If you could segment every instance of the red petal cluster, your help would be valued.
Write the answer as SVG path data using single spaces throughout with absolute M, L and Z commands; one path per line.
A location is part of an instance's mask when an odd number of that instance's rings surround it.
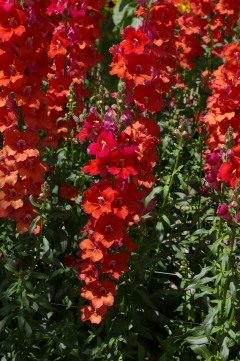
M 207 129 L 210 133 L 209 139 L 207 143 L 211 151 L 218 149 L 221 145 L 225 143 L 227 130 L 230 126 L 233 128 L 234 138 L 238 142 L 240 126 L 240 118 L 239 107 L 240 97 L 239 88 L 240 80 L 239 82 L 240 60 L 240 45 L 233 42 L 224 47 L 224 56 L 226 60 L 224 64 L 220 66 L 217 70 L 213 72 L 213 78 L 209 83 L 209 87 L 213 94 L 208 98 L 207 103 L 208 111 L 206 115 L 203 119 L 207 126 Z
M 1 151 L 0 172 L 0 200 L 1 216 L 13 218 L 17 223 L 17 228 L 20 233 L 26 232 L 36 215 L 34 209 L 29 200 L 29 196 L 33 194 L 36 200 L 41 192 L 41 187 L 44 181 L 44 175 L 48 170 L 48 165 L 40 160 L 40 147 L 51 146 L 57 146 L 60 137 L 68 138 L 71 128 L 75 129 L 77 123 L 71 119 L 65 117 L 71 89 L 76 99 L 74 112 L 77 116 L 82 112 L 83 106 L 82 97 L 90 95 L 83 89 L 82 82 L 90 68 L 101 58 L 95 50 L 95 41 L 100 35 L 100 20 L 102 16 L 99 11 L 104 1 L 85 0 L 77 2 L 73 1 L 29 0 L 22 1 L 21 5 L 14 0 L 6 1 L 1 1 L 0 6 L 0 111 L 0 130 L 3 134 L 3 147 Z M 62 183 L 60 195 L 65 198 L 73 200 L 78 196 L 75 188 Z M 39 137 L 39 130 L 43 131 L 48 135 L 43 139 Z M 37 234 L 41 228 L 38 224 L 33 232 Z
M 221 56 L 223 56 L 222 52 L 226 36 L 233 35 L 232 24 L 237 23 L 238 16 L 239 2 L 234 0 L 220 0 L 222 1 L 214 0 L 210 1 L 202 0 L 189 0 L 188 6 L 177 20 L 180 30 L 177 37 L 177 48 L 179 52 L 179 58 L 181 67 L 191 69 L 194 64 L 194 59 L 204 53 L 204 45 L 212 46 L 212 53 Z M 185 11 L 189 9 L 191 11 Z
M 41 22 L 44 18 L 44 1 L 40 9 L 38 2 L 31 6 L 26 5 L 22 6 L 13 1 L 6 3 L 1 2 L 0 7 L 0 37 L 2 41 L 0 45 L 0 58 L 1 62 L 0 71 L 1 98 L 0 105 L 0 130 L 3 134 L 3 148 L 1 152 L 0 171 L 0 206 L 4 211 L 4 216 L 12 218 L 17 222 L 18 233 L 25 233 L 36 216 L 34 209 L 29 200 L 30 195 L 38 196 L 41 192 L 44 172 L 48 171 L 48 165 L 40 160 L 38 147 L 39 137 L 34 126 L 24 127 L 24 123 L 28 126 L 27 118 L 29 114 L 42 108 L 45 102 L 45 93 L 41 90 L 42 80 L 46 79 L 48 68 L 48 61 L 45 55 L 48 47 L 48 41 L 43 38 L 49 31 L 49 26 L 47 22 Z M 38 233 L 41 225 L 37 224 L 32 233 Z
M 91 216 L 83 231 L 87 233 L 87 238 L 80 242 L 79 246 L 81 250 L 81 259 L 78 265 L 81 271 L 78 278 L 86 283 L 81 290 L 81 295 L 90 301 L 90 306 L 82 306 L 82 321 L 89 320 L 93 323 L 100 323 L 108 307 L 113 305 L 116 287 L 112 279 L 118 279 L 122 273 L 128 271 L 127 262 L 130 256 L 130 252 L 134 250 L 136 246 L 130 239 L 127 231 L 129 227 L 139 222 L 144 210 L 144 198 L 149 191 L 155 180 L 152 170 L 158 158 L 156 151 L 157 136 L 160 129 L 154 120 L 142 116 L 133 121 L 129 116 L 126 126 L 123 121 L 118 129 L 116 122 L 108 120 L 110 112 L 114 120 L 114 110 L 110 108 L 102 119 L 94 108 L 88 116 L 82 130 L 78 136 L 82 140 L 86 138 L 92 141 L 88 148 L 90 154 L 95 155 L 95 159 L 89 161 L 83 169 L 84 172 L 101 175 L 103 178 L 90 186 L 84 193 L 82 203 L 85 212 Z
M 129 103 L 134 102 L 142 111 L 147 110 L 152 114 L 161 110 L 164 103 L 163 94 L 169 92 L 171 87 L 176 81 L 173 71 L 176 70 L 177 64 L 176 45 L 175 47 L 176 39 L 174 35 L 176 23 L 177 9 L 171 2 L 165 0 L 160 3 L 151 7 L 149 11 L 143 8 L 138 14 L 145 16 L 140 26 L 136 28 L 129 26 L 123 30 L 122 35 L 124 40 L 118 45 L 114 45 L 109 51 L 113 54 L 112 69 L 109 74 L 118 75 L 120 79 L 125 79 L 127 88 L 127 98 Z
M 235 201 L 239 202 L 238 196 L 240 177 L 240 114 L 239 110 L 240 98 L 239 86 L 240 60 L 240 44 L 233 42 L 224 47 L 223 53 L 226 60 L 217 70 L 213 72 L 213 76 L 209 83 L 212 94 L 207 101 L 208 112 L 201 120 L 206 123 L 209 136 L 207 143 L 208 147 L 212 153 L 208 154 L 206 158 L 207 163 L 211 166 L 211 170 L 208 171 L 205 178 L 216 191 L 220 189 L 219 181 L 225 182 L 227 187 L 233 188 L 231 199 L 231 205 L 234 209 L 237 203 Z M 232 221 L 232 215 L 228 214 L 224 219 L 228 221 Z M 218 215 L 222 216 L 218 210 Z

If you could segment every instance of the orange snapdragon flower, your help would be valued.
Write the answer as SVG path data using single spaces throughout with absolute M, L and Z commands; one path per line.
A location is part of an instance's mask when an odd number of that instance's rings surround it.
M 15 209 L 17 209 L 23 206 L 23 197 L 27 194 L 27 190 L 23 187 L 22 182 L 17 182 L 17 183 L 13 185 L 9 185 L 7 184 L 4 186 L 0 192 L 0 207 L 4 209 L 6 209 L 10 206 L 11 206 Z
M 8 130 L 4 132 L 3 137 L 3 143 L 7 156 L 13 156 L 17 162 L 21 161 L 25 161 L 29 157 L 35 157 L 39 155 L 39 151 L 36 147 L 39 138 L 38 134 L 34 131 L 28 129 L 22 132 L 16 129 L 12 130 Z

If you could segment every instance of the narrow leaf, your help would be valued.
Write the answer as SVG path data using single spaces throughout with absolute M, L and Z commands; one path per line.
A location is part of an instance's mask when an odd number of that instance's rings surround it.
M 211 357 L 211 354 L 206 345 L 193 345 L 189 347 L 198 355 L 200 355 L 205 358 L 204 359 L 208 361 L 208 360 L 210 361 Z
M 29 233 L 32 233 L 35 228 L 36 228 L 37 224 L 41 218 L 40 216 L 37 216 L 32 222 L 29 228 Z
M 228 359 L 229 354 L 228 341 L 229 340 L 228 337 L 225 337 L 223 341 L 222 346 L 220 351 L 221 361 L 227 361 Z
M 41 204 L 40 204 L 34 199 L 33 195 L 30 195 L 29 199 L 32 205 L 33 205 L 38 208 L 40 208 Z
M 200 335 L 202 336 L 192 337 L 188 337 L 187 336 L 186 341 L 189 343 L 193 345 L 197 345 L 204 344 L 208 342 L 208 338 L 204 335 Z

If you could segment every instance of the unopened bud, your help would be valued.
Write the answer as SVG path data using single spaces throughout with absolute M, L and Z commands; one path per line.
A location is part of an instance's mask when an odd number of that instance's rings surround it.
M 235 208 L 239 207 L 238 206 L 236 202 L 237 201 L 233 201 L 230 203 L 230 207 Z
M 48 181 L 47 183 L 46 181 L 42 184 L 41 189 L 43 195 L 41 196 L 45 197 L 49 194 L 50 190 L 50 184 L 49 186 Z

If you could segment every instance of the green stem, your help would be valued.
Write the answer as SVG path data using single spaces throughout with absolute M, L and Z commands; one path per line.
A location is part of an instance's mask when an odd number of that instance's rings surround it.
M 37 248 L 35 261 L 33 263 L 31 269 L 33 273 L 34 271 L 34 270 L 38 261 L 39 261 L 40 253 L 40 248 L 43 241 L 43 227 L 45 223 L 44 215 L 46 206 L 46 197 L 44 194 L 44 200 L 41 209 L 40 229 L 39 235 L 37 241 L 36 248 Z
M 219 240 L 222 235 L 223 229 L 223 220 L 221 217 L 219 221 L 219 226 L 217 236 L 217 240 Z M 225 195 L 225 191 L 226 187 L 224 182 L 222 185 L 221 196 L 221 204 L 225 203 L 224 202 Z M 222 290 L 222 286 L 221 288 L 218 282 L 217 289 L 217 298 L 219 299 L 221 298 Z M 219 260 L 220 252 L 220 245 L 218 245 L 217 250 L 217 260 Z M 218 327 L 220 327 L 221 321 L 219 315 L 218 316 Z
M 152 3 L 152 0 L 151 0 L 148 2 L 147 9 L 146 18 L 144 26 L 144 33 L 146 33 L 147 29 L 147 27 L 149 19 L 150 12 Z
M 186 291 L 188 279 L 187 276 L 187 270 L 185 270 L 184 273 L 185 282 L 184 283 L 184 295 L 183 312 L 183 317 L 186 322 L 184 325 L 185 331 L 186 333 L 187 331 L 187 326 L 188 328 L 187 321 L 188 321 L 187 314 L 187 307 L 188 303 L 187 299 L 187 295 Z
M 168 190 L 165 198 L 163 202 L 162 209 L 164 209 L 166 205 L 166 203 L 168 199 L 169 194 L 174 180 L 175 175 L 179 165 L 180 156 L 182 148 L 183 142 L 183 137 L 181 137 L 178 154 L 176 158 L 175 164 L 171 176 L 168 186 Z
M 236 236 L 237 224 L 235 224 L 233 230 L 232 238 L 231 242 L 231 246 L 230 250 L 229 257 L 227 265 L 227 279 L 224 286 L 223 294 L 223 298 L 221 312 L 221 324 L 223 324 L 224 320 L 224 313 L 226 304 L 227 292 L 229 287 L 229 283 L 230 277 L 232 274 L 232 258 L 234 247 L 235 240 Z
M 233 228 L 231 244 L 230 249 L 226 272 L 225 270 L 223 271 L 227 273 L 226 274 L 226 278 L 223 290 L 221 288 L 221 294 L 223 293 L 222 298 L 221 311 L 221 313 L 220 318 L 218 314 L 218 327 L 225 324 L 224 315 L 226 304 L 228 290 L 229 288 L 230 278 L 232 275 L 232 256 L 234 251 L 235 237 L 236 239 L 237 224 L 235 223 Z M 219 330 L 217 334 L 215 347 L 216 351 L 220 349 L 221 345 L 220 338 L 222 335 L 223 330 Z M 229 320 L 229 325 L 230 327 L 234 319 L 235 313 L 235 309 L 233 305 L 232 308 L 231 314 Z M 219 295 L 218 299 L 220 299 L 221 295 Z
M 200 163 L 199 178 L 199 182 L 201 182 L 202 176 L 203 160 L 203 142 L 202 135 L 200 132 L 199 136 L 200 140 Z M 197 212 L 199 215 L 201 208 L 201 201 L 202 199 L 201 192 L 199 192 L 198 204 L 197 208 Z M 198 224 L 198 229 L 201 229 L 201 217 L 199 217 Z

